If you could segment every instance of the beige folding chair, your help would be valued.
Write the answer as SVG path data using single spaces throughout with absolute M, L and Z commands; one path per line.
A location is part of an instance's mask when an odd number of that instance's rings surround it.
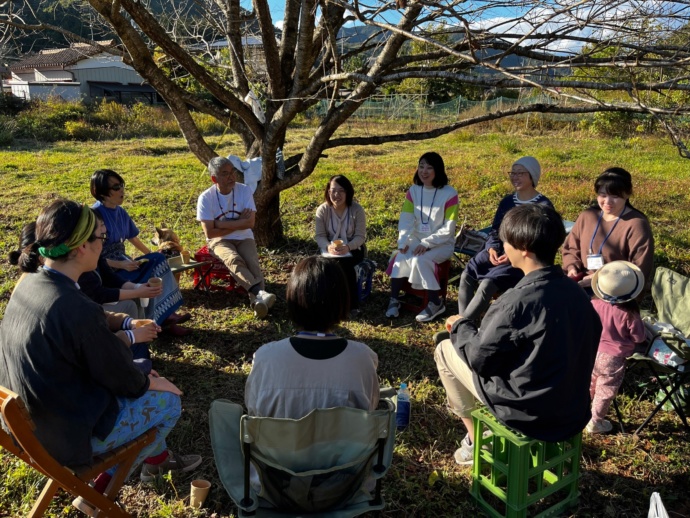
M 34 424 L 23 402 L 16 393 L 0 386 L 0 405 L 2 418 L 8 430 L 3 430 L 0 426 L 0 446 L 25 462 L 48 478 L 47 482 L 27 517 L 42 517 L 59 487 L 76 497 L 82 497 L 97 509 L 95 516 L 116 517 L 130 517 L 115 501 L 116 497 L 140 451 L 155 440 L 155 429 L 150 430 L 119 448 L 93 458 L 93 464 L 89 466 L 71 468 L 61 465 L 46 451 L 36 437 Z M 118 466 L 104 494 L 98 493 L 88 482 L 114 465 Z
M 395 434 L 395 413 L 393 403 L 388 399 L 382 399 L 380 409 L 372 412 L 351 408 L 317 409 L 299 420 L 245 416 L 241 406 L 226 400 L 213 401 L 210 411 L 211 438 L 217 469 L 224 486 L 237 506 L 239 516 L 272 517 L 317 516 L 321 517 L 344 518 L 382 509 L 385 503 L 381 495 L 381 480 L 391 465 Z

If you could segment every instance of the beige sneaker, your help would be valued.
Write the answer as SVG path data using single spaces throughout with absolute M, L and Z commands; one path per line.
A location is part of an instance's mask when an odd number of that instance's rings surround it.
M 463 465 L 468 466 L 473 464 L 474 458 L 474 448 L 473 444 L 469 440 L 469 435 L 468 433 L 461 442 L 461 447 L 456 450 L 454 454 L 454 458 L 455 462 L 459 465 Z
M 597 422 L 590 420 L 586 427 L 586 431 L 591 434 L 607 433 L 612 431 L 613 427 L 612 423 L 608 420 L 604 419 L 603 421 Z

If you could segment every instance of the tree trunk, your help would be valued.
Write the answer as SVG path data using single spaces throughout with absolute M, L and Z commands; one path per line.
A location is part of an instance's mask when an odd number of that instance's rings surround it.
M 262 193 L 260 189 L 255 194 L 255 203 L 257 210 L 255 225 L 253 231 L 258 246 L 266 246 L 273 245 L 279 240 L 283 238 L 283 228 L 282 221 L 280 217 L 280 195 L 278 194 L 271 196 L 266 193 Z

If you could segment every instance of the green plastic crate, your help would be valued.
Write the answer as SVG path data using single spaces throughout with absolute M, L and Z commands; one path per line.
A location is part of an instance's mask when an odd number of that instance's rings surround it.
M 560 516 L 566 508 L 577 506 L 579 494 L 578 485 L 581 450 L 581 433 L 565 441 L 550 443 L 529 438 L 503 425 L 484 407 L 472 412 L 474 427 L 474 456 L 472 494 L 486 514 L 495 518 L 515 518 Z

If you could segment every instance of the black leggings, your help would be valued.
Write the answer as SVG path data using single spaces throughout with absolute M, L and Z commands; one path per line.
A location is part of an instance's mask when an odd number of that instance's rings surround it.
M 351 250 L 351 257 L 338 258 L 337 260 L 344 272 L 348 283 L 350 294 L 350 309 L 359 309 L 359 301 L 357 285 L 357 277 L 355 267 L 358 264 L 364 259 L 365 251 L 361 246 L 359 249 Z

